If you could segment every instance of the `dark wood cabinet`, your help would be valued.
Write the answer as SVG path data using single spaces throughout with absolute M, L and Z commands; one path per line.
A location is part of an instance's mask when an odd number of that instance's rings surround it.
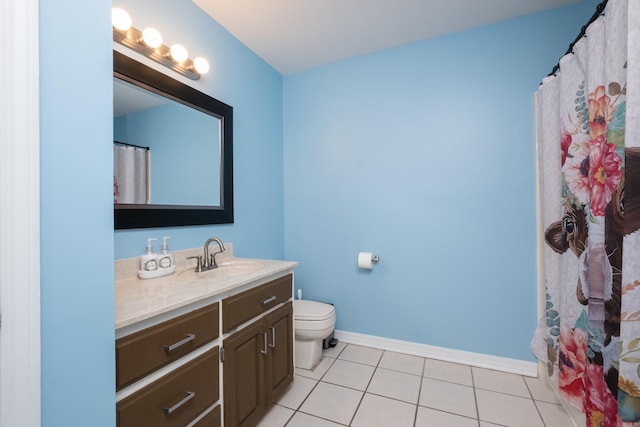
M 253 318 L 262 314 L 288 300 L 292 297 L 292 275 L 290 274 L 264 284 L 229 297 L 222 300 L 222 327 L 223 333 L 229 332 Z
M 223 344 L 224 352 L 223 370 L 224 386 L 224 426 L 251 426 L 256 424 L 265 412 L 264 383 L 264 372 L 265 360 L 263 352 L 266 344 L 263 321 L 260 319 L 224 340 Z
M 215 303 L 205 307 L 116 340 L 116 387 L 117 391 L 166 365 L 179 359 L 194 350 L 216 339 L 219 335 L 219 304 Z
M 294 374 L 293 349 L 294 343 L 292 289 L 293 275 L 288 271 L 280 275 L 273 275 L 266 279 L 244 283 L 238 292 L 229 291 L 172 311 L 144 319 L 116 330 L 116 407 L 117 427 L 144 427 L 148 426 L 183 427 L 252 427 L 258 424 L 274 401 L 280 398 L 292 382 Z
M 195 418 L 219 399 L 219 353 L 218 346 L 214 348 L 128 397 L 116 403 L 117 427 L 137 427 L 144 426 L 167 427 L 182 427 Z
M 130 386 L 134 389 L 139 388 L 116 402 L 117 427 L 155 426 L 182 427 L 196 419 L 219 400 L 220 388 L 219 346 L 213 344 L 219 336 L 219 301 L 130 334 L 116 340 L 116 390 L 121 391 Z M 199 425 L 208 426 L 220 425 L 220 409 L 207 415 Z M 201 354 L 196 357 L 194 352 L 206 346 L 211 348 L 206 351 L 200 350 Z M 136 386 L 136 381 L 143 381 L 144 387 Z M 156 373 L 162 369 L 167 373 L 160 375 Z M 176 367 L 171 369 L 164 368 L 172 364 Z
M 192 426 L 194 427 L 221 427 L 221 415 L 220 404 L 212 410 Z
M 285 389 L 293 381 L 293 315 L 292 304 L 290 301 L 277 309 L 231 335 L 223 341 L 224 355 L 223 369 L 224 387 L 224 426 L 250 427 L 257 424 L 273 401 L 281 396 Z
M 285 390 L 292 383 L 294 374 L 293 349 L 293 314 L 292 303 L 290 301 L 280 309 L 273 312 L 265 317 L 265 323 L 267 327 L 268 348 L 269 352 L 266 365 L 266 374 L 267 402 L 273 402 L 281 397 Z

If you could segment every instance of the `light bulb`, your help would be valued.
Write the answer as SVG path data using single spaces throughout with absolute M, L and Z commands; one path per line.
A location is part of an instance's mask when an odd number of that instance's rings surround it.
M 181 63 L 185 61 L 188 57 L 188 53 L 186 48 L 183 46 L 179 44 L 173 44 L 170 49 L 170 54 L 171 56 L 176 62 Z
M 126 31 L 132 26 L 132 21 L 130 16 L 124 9 L 118 8 L 112 8 L 112 25 L 117 29 L 121 31 Z
M 146 28 L 143 32 L 142 38 L 145 44 L 150 47 L 155 49 L 162 45 L 162 36 L 158 31 L 153 28 Z
M 201 57 L 198 57 L 194 59 L 194 67 L 197 72 L 202 75 L 202 74 L 206 74 L 209 70 L 209 64 L 207 60 Z

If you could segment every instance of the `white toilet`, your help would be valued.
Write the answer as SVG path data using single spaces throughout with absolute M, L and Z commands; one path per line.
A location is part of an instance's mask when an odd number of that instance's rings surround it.
M 332 305 L 313 301 L 297 299 L 293 301 L 295 340 L 295 367 L 306 369 L 312 369 L 320 362 L 323 345 L 323 340 L 333 333 L 335 325 L 335 310 Z

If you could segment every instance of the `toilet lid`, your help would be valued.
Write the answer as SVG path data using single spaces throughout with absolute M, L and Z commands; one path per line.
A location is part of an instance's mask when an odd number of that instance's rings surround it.
M 294 318 L 297 320 L 305 320 L 320 321 L 325 320 L 334 315 L 334 308 L 332 305 L 308 300 L 294 300 Z

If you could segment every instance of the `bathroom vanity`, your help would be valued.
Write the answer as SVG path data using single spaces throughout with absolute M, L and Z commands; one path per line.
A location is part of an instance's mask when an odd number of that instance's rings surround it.
M 219 268 L 198 274 L 185 258 L 198 250 L 177 251 L 174 256 L 178 265 L 173 275 L 145 280 L 136 277 L 138 258 L 116 261 L 115 305 L 116 335 L 116 407 L 118 427 L 141 426 L 252 426 L 257 424 L 274 400 L 280 396 L 293 379 L 293 272 L 296 262 L 234 258 L 230 249 L 219 258 Z

